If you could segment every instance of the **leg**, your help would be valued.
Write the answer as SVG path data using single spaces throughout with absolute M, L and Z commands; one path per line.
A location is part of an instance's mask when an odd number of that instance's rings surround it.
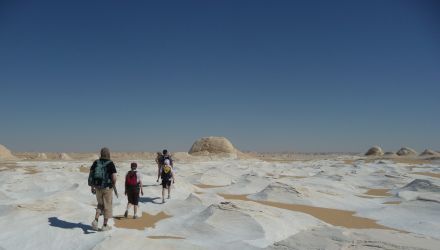
M 108 219 L 112 218 L 112 202 L 113 194 L 113 190 L 112 188 L 110 189 L 103 189 L 103 193 L 104 193 L 103 197 L 104 205 L 104 227 L 108 226 L 107 225 Z
M 98 224 L 99 216 L 103 214 L 104 212 L 104 208 L 103 193 L 101 189 L 97 189 L 96 192 L 96 197 L 98 205 L 97 206 L 95 215 L 95 219 L 92 223 L 92 227 L 94 230 L 98 230 Z
M 165 195 L 165 187 L 163 187 L 162 190 L 162 203 L 166 202 L 165 201 L 164 197 Z
M 168 199 L 170 199 L 170 194 L 171 186 L 171 182 L 168 186 Z
M 132 218 L 136 219 L 137 217 L 137 210 L 138 206 L 136 205 L 134 205 L 134 217 Z
M 160 166 L 158 165 L 157 179 L 156 183 L 157 182 L 159 182 L 160 172 Z

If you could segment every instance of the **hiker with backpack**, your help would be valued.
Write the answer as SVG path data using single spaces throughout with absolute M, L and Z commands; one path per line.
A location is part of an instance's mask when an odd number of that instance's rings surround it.
M 97 202 L 98 204 L 96 210 L 95 219 L 92 223 L 93 230 L 98 230 L 98 220 L 101 214 L 104 216 L 104 221 L 102 226 L 101 231 L 107 231 L 111 229 L 111 226 L 108 225 L 108 221 L 112 216 L 112 210 L 113 190 L 117 196 L 116 187 L 116 168 L 113 162 L 110 158 L 110 150 L 105 147 L 101 149 L 101 155 L 99 159 L 94 161 L 90 169 L 88 181 L 88 185 L 91 186 L 91 192 L 96 195 Z
M 132 205 L 134 208 L 134 212 L 133 219 L 137 219 L 137 213 L 139 198 L 139 192 L 142 196 L 143 194 L 143 188 L 142 184 L 141 175 L 137 169 L 137 163 L 133 162 L 132 164 L 131 162 L 131 170 L 127 172 L 125 182 L 125 195 L 127 196 L 128 200 L 126 211 L 125 210 L 124 217 L 127 218 L 128 216 L 128 211 Z
M 171 167 L 171 162 L 169 159 L 165 159 L 164 161 L 164 165 L 161 172 L 162 186 L 162 203 L 165 203 L 165 189 L 168 189 L 168 199 L 170 199 L 171 182 L 174 183 L 175 183 L 175 177 L 172 166 Z
M 165 163 L 164 163 L 167 158 L 170 162 L 170 166 L 173 167 L 173 162 L 172 158 L 167 149 L 165 149 L 162 151 L 162 155 L 160 152 L 157 152 L 156 162 L 158 165 L 158 170 L 157 181 L 155 182 L 159 182 L 159 178 L 160 176 Z

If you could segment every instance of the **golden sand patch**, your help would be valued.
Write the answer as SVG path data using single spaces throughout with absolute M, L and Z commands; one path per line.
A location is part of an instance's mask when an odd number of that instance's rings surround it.
M 279 178 L 293 178 L 298 179 L 307 178 L 307 176 L 298 176 L 284 175 L 279 175 Z
M 396 205 L 401 203 L 401 201 L 391 201 L 387 202 L 384 202 L 383 204 Z
M 390 189 L 369 189 L 368 191 L 364 193 L 364 194 L 372 196 L 387 197 L 391 196 L 390 192 L 389 194 Z
M 340 226 L 348 228 L 361 229 L 382 229 L 397 230 L 376 223 L 376 221 L 371 219 L 355 216 L 355 211 L 350 211 L 327 208 L 310 206 L 306 205 L 289 204 L 277 202 L 269 201 L 260 201 L 248 199 L 246 194 L 244 195 L 218 194 L 226 199 L 235 200 L 249 201 L 256 202 L 261 204 L 293 211 L 302 212 L 310 215 L 318 219 L 330 224 L 334 226 Z
M 82 173 L 89 173 L 90 172 L 90 168 L 83 165 L 79 168 L 79 171 Z
M 186 239 L 185 237 L 173 236 L 147 236 L 147 238 L 154 239 Z
M 125 218 L 124 216 L 118 216 L 114 217 L 114 219 L 115 227 L 122 228 L 131 229 L 142 230 L 146 228 L 152 227 L 154 228 L 156 223 L 162 220 L 173 217 L 163 212 L 161 212 L 155 215 L 151 215 L 143 212 L 141 217 L 140 217 L 136 219 L 132 219 L 132 217 Z
M 27 167 L 26 169 L 25 167 L 25 172 L 26 170 L 25 174 L 32 174 L 30 175 L 35 174 L 42 172 L 34 167 Z
M 385 156 L 381 157 L 369 157 L 365 159 L 365 163 L 370 163 L 374 162 L 378 160 L 388 160 L 392 161 L 396 163 L 400 163 L 417 165 L 426 164 L 430 163 L 430 161 L 426 159 L 423 159 L 415 157 L 396 156 L 392 156 L 386 157 L 388 156 Z
M 199 184 L 192 184 L 195 185 L 197 187 L 205 189 L 210 188 L 214 188 L 225 187 L 228 185 L 220 186 L 215 185 Z
M 425 172 L 414 172 L 413 174 L 428 176 L 436 178 L 440 178 L 440 174 L 439 173 Z
M 355 160 L 353 159 L 347 159 L 343 161 L 345 165 L 346 164 L 349 165 L 353 165 L 355 162 Z
M 7 163 L 3 163 L 5 164 L 0 164 L 0 172 L 3 171 L 15 170 L 17 167 L 17 165 L 15 164 Z

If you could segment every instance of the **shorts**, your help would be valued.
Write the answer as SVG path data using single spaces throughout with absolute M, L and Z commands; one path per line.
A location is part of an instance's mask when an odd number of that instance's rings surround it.
M 137 206 L 139 202 L 139 193 L 140 189 L 137 187 L 128 187 L 127 189 L 127 193 L 128 203 L 132 204 Z
M 171 185 L 171 180 L 167 179 L 169 180 L 166 180 L 162 179 L 162 187 L 165 188 L 169 188 Z
M 107 219 L 112 218 L 112 204 L 113 192 L 113 188 L 97 188 L 96 191 L 96 196 L 98 204 L 97 207 L 97 212 L 99 212 L 105 216 L 103 217 Z

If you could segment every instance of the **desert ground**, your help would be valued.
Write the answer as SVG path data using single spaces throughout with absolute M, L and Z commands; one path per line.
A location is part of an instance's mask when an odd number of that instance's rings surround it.
M 175 163 L 176 183 L 172 186 L 171 197 L 161 204 L 161 186 L 156 182 L 157 166 L 154 160 L 154 153 L 114 153 L 113 158 L 117 167 L 119 198 L 114 197 L 113 212 L 115 218 L 108 223 L 114 228 L 106 232 L 93 231 L 90 225 L 94 217 L 96 201 L 87 184 L 89 168 L 97 154 L 14 153 L 14 158 L 0 160 L 0 249 L 242 249 L 440 249 L 440 160 L 436 157 L 404 156 L 365 156 L 361 154 L 300 154 L 252 153 L 216 156 L 181 153 L 175 153 Z M 137 162 L 142 176 L 144 195 L 140 200 L 140 218 L 132 220 L 132 211 L 127 219 L 123 217 L 127 200 L 123 194 L 125 173 L 129 170 L 130 162 Z

